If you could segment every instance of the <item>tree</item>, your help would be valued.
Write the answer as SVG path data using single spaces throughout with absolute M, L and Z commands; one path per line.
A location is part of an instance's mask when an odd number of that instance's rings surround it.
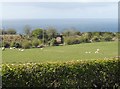
M 34 39 L 32 42 L 32 44 L 35 48 L 36 47 L 39 45 L 39 40 L 38 39 Z
M 56 44 L 56 40 L 57 39 L 53 38 L 50 40 L 50 46 L 55 46 Z
M 92 39 L 92 41 L 96 42 L 100 42 L 100 37 L 94 36 Z
M 16 30 L 12 28 L 8 28 L 10 29 L 7 29 L 7 34 L 16 34 Z
M 99 37 L 100 37 L 101 32 L 92 32 L 92 37 L 96 36 Z
M 31 27 L 28 25 L 27 24 L 24 28 L 24 29 L 25 36 L 26 34 L 29 39 L 31 32 Z
M 27 49 L 31 48 L 32 44 L 28 41 L 26 40 L 22 42 L 22 48 Z
M 112 40 L 112 36 L 111 33 L 107 32 L 105 32 L 103 36 L 105 41 L 111 41 Z
M 79 44 L 80 42 L 79 38 L 78 38 L 74 36 L 73 37 L 71 36 L 69 37 L 65 37 L 65 44 L 71 45 L 74 44 Z
M 6 32 L 8 31 L 0 29 L 0 35 L 4 35 L 8 33 Z
M 46 33 L 48 36 L 48 38 L 49 40 L 53 38 L 57 35 L 57 30 L 56 29 L 52 27 L 48 27 L 46 31 Z
M 10 47 L 10 43 L 6 41 L 3 41 L 2 44 L 2 46 L 6 48 Z
M 16 42 L 15 45 L 16 48 L 21 48 L 22 46 L 23 45 L 19 42 Z
M 39 28 L 32 31 L 32 36 L 38 38 L 38 39 L 42 39 L 43 37 L 43 29 Z
M 15 41 L 12 41 L 10 45 L 10 47 L 15 47 Z
M 77 28 L 72 27 L 70 28 L 63 29 L 65 30 L 62 32 L 64 36 L 70 36 L 81 35 L 81 33 L 80 32 L 75 29 Z

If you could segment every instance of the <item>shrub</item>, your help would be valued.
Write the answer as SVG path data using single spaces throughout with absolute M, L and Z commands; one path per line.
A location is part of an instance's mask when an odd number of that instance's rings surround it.
M 11 47 L 15 47 L 15 42 L 13 40 L 10 45 Z
M 7 29 L 6 33 L 7 31 L 7 34 L 16 34 L 16 30 L 12 28 L 8 28 L 10 29 Z
M 38 39 L 34 39 L 32 43 L 33 46 L 36 47 L 40 44 L 39 43 Z
M 20 42 L 16 42 L 15 45 L 16 48 L 21 48 L 22 46 Z
M 95 36 L 91 39 L 95 42 L 100 42 L 100 37 Z
M 50 40 L 50 46 L 55 46 L 56 44 L 56 39 L 54 38 Z
M 112 41 L 112 37 L 110 36 L 105 36 L 104 39 L 106 41 Z
M 20 42 L 16 42 L 12 41 L 10 45 L 12 47 L 21 48 L 22 46 Z
M 109 88 L 118 89 L 118 86 L 120 89 L 120 74 L 118 70 L 119 68 L 118 64 L 120 63 L 120 60 L 114 59 L 110 60 L 101 60 L 83 61 L 72 62 L 60 63 L 47 63 L 43 64 L 37 63 L 16 64 L 3 64 L 2 67 L 2 86 L 5 87 L 34 87 L 34 88 L 38 87 L 42 89 L 80 89 L 87 88 L 102 89 Z
M 10 43 L 6 41 L 2 41 L 2 46 L 6 48 L 10 47 Z
M 72 42 L 70 38 L 68 37 L 63 38 L 65 39 L 64 42 L 65 40 L 65 44 L 70 45 L 72 44 Z
M 26 41 L 22 42 L 22 48 L 27 49 L 29 49 L 31 47 L 31 43 L 29 41 Z
M 79 38 L 71 36 L 72 37 L 66 37 L 65 39 L 65 43 L 69 45 L 75 44 L 79 44 L 80 42 Z

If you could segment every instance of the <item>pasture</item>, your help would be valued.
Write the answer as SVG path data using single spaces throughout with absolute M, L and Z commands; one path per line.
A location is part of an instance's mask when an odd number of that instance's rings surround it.
M 61 62 L 81 60 L 86 60 L 103 59 L 112 58 L 116 56 L 118 56 L 118 42 L 98 42 L 96 43 L 85 43 L 74 45 L 59 46 L 47 47 L 46 47 L 42 49 L 38 48 L 26 49 L 24 51 L 20 51 L 17 49 L 10 49 L 8 48 L 3 51 L 2 52 L 2 62 L 5 63 L 17 63 L 21 62 L 19 63 L 34 62 L 38 62 L 42 63 L 47 62 Z M 99 53 L 95 53 L 95 52 L 98 48 L 99 49 Z

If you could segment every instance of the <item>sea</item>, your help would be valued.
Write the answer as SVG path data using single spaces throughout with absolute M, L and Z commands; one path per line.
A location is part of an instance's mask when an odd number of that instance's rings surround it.
M 117 19 L 107 18 L 102 19 L 100 18 L 77 18 L 79 19 L 75 18 L 70 18 L 72 19 L 16 19 L 2 20 L 2 28 L 5 29 L 13 28 L 14 29 L 18 32 L 16 33 L 22 34 L 24 32 L 25 26 L 29 26 L 31 29 L 32 30 L 37 29 L 35 28 L 39 28 L 46 29 L 50 27 L 54 28 L 59 32 L 61 32 L 65 30 L 66 29 L 73 29 L 77 30 L 81 32 L 92 32 L 96 31 L 107 32 L 118 32 L 118 21 Z

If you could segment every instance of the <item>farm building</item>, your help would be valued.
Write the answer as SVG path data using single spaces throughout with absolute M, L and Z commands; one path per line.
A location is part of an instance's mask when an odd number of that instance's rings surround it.
M 61 34 L 60 34 L 55 37 L 56 41 L 56 45 L 57 43 L 59 45 L 64 43 L 63 35 Z

